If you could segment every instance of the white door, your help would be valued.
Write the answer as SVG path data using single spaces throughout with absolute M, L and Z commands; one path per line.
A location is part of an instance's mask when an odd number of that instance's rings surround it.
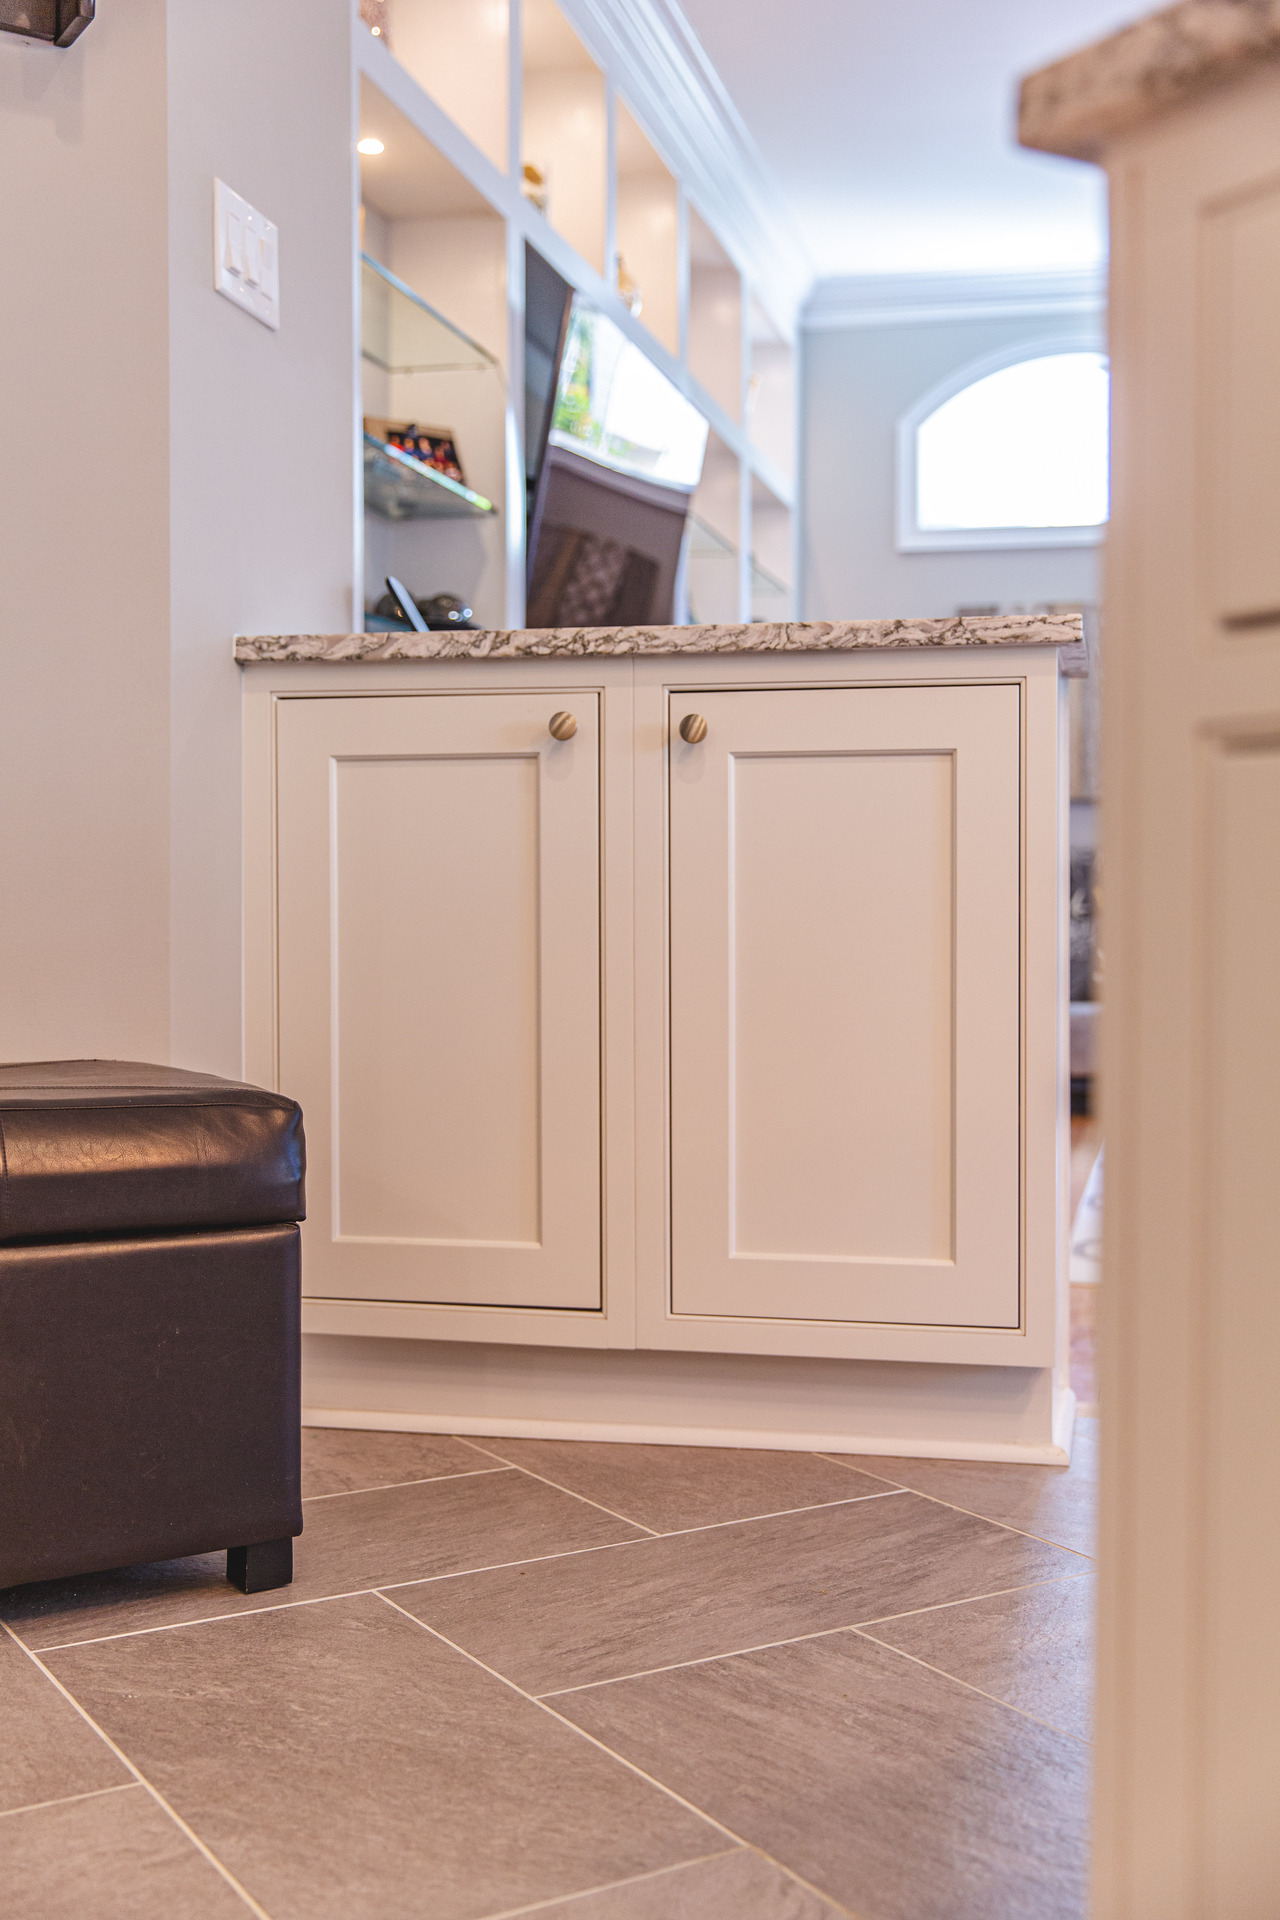
M 672 1309 L 675 1314 L 1008 1328 L 1020 1324 L 1020 691 L 1015 685 L 957 687 L 742 691 L 673 697 L 670 714 Z M 707 720 L 706 738 L 687 745 L 677 728 L 693 712 Z
M 357 1299 L 598 1309 L 601 1304 L 599 811 L 598 696 L 505 693 L 293 699 L 278 703 L 279 1075 L 304 1108 L 309 1160 L 303 1284 L 308 1295 Z M 572 739 L 553 739 L 548 721 L 563 706 L 578 722 Z

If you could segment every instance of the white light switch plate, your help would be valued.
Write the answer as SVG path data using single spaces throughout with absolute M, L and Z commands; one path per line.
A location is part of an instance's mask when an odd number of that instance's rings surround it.
M 214 179 L 214 284 L 216 289 L 272 330 L 279 329 L 278 228 L 221 181 Z

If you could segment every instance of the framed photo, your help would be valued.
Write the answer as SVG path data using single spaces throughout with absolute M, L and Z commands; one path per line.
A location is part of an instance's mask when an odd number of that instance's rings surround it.
M 467 484 L 457 451 L 455 437 L 452 429 L 367 417 L 364 421 L 364 431 L 406 453 L 461 485 Z

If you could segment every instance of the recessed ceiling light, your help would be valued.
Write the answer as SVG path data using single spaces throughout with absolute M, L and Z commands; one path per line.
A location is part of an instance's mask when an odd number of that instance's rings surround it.
M 357 144 L 357 151 L 364 155 L 378 155 L 385 151 L 384 143 L 376 137 L 366 137 L 359 140 Z

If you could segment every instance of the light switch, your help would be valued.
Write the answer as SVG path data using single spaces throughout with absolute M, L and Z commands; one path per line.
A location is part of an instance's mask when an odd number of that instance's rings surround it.
M 273 331 L 279 328 L 278 228 L 220 180 L 214 179 L 214 287 Z

